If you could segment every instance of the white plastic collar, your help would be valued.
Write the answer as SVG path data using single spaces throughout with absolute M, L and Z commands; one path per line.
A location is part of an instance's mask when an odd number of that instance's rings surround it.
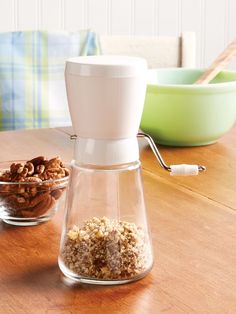
M 133 162 L 139 159 L 139 151 L 138 142 L 136 136 L 132 138 L 113 140 L 78 138 L 77 143 L 75 147 L 75 158 L 76 162 L 88 164 L 99 165 L 114 165 L 128 163 Z

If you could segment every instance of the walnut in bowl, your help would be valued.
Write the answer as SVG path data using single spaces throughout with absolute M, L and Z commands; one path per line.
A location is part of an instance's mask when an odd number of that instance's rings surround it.
M 64 192 L 67 186 L 69 177 L 69 170 L 63 164 L 59 156 L 48 160 L 43 155 L 27 161 L 22 161 L 0 162 L 0 218 L 10 224 L 26 226 L 31 225 L 35 225 L 50 219 L 59 207 L 63 199 Z

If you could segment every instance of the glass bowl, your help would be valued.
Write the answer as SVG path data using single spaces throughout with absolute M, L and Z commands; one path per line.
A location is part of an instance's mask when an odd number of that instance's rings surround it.
M 53 180 L 52 179 L 39 182 L 36 180 L 33 182 L 10 182 L 0 181 L 0 219 L 9 224 L 21 226 L 32 226 L 49 220 L 64 203 L 65 191 L 68 184 L 69 176 Z M 24 163 L 27 161 L 10 161 L 6 162 L 0 162 L 0 173 L 9 169 L 13 162 L 18 163 Z

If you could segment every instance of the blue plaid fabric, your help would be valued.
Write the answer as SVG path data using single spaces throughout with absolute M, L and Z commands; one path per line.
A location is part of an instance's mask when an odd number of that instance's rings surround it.
M 63 31 L 59 32 L 37 31 L 12 32 L 0 33 L 0 130 L 4 130 L 26 128 L 38 128 L 45 127 L 66 126 L 71 124 L 68 108 L 65 88 L 64 77 L 65 60 L 68 58 L 81 55 L 93 55 L 99 53 L 99 46 L 97 37 L 95 33 L 90 31 L 86 31 L 69 32 Z

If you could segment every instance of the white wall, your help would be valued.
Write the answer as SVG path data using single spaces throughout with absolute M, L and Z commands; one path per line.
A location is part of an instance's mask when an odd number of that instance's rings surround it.
M 236 0 L 0 0 L 0 31 L 35 29 L 65 29 L 74 30 L 84 28 L 92 28 L 102 34 L 137 35 L 179 35 L 182 30 L 192 30 L 196 32 L 197 38 L 197 65 L 201 67 L 207 66 L 223 49 L 233 38 L 236 38 Z M 236 60 L 228 67 L 232 69 L 236 69 Z

